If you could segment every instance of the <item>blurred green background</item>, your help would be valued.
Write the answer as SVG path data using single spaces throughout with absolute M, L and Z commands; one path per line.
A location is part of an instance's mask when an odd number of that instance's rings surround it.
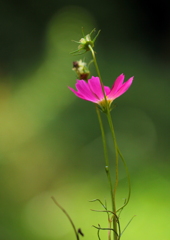
M 36 240 L 75 239 L 74 233 L 67 219 L 51 200 L 51 196 L 55 197 L 62 206 L 69 212 L 77 227 L 81 227 L 85 235 L 84 239 L 97 239 L 96 229 L 90 226 L 100 223 L 102 227 L 107 227 L 107 218 L 104 213 L 95 213 L 89 209 L 102 209 L 98 203 L 88 202 L 95 198 L 106 199 L 110 206 L 109 191 L 104 169 L 102 145 L 99 126 L 93 104 L 76 98 L 67 86 L 74 87 L 76 78 L 75 74 L 72 70 L 72 62 L 85 56 L 72 56 L 68 53 L 78 47 L 72 40 L 79 40 L 81 36 L 81 26 L 87 34 L 94 28 L 102 30 L 95 47 L 97 54 L 98 61 L 105 85 L 111 86 L 116 77 L 122 73 L 126 74 L 126 80 L 132 76 L 136 77 L 130 90 L 115 101 L 117 107 L 112 111 L 112 115 L 119 146 L 128 164 L 132 181 L 132 196 L 129 204 L 122 214 L 122 228 L 126 225 L 133 215 L 137 215 L 121 238 L 127 240 L 136 239 L 141 240 L 170 239 L 169 225 L 170 211 L 170 178 L 169 149 L 170 111 L 169 106 L 170 96 L 169 92 L 170 36 L 170 25 L 168 1 L 162 1 L 157 6 L 145 1 L 112 1 L 108 0 L 99 2 L 94 0 L 82 2 L 78 1 L 39 0 L 19 1 L 5 0 L 0 2 L 0 154 L 0 240 L 19 240 L 23 239 Z M 121 167 L 118 196 L 120 206 L 127 193 L 127 186 L 124 172 Z M 111 138 L 106 122 L 105 125 L 111 154 L 112 146 Z M 85 60 L 90 60 L 90 54 L 86 54 Z M 102 233 L 102 239 L 107 239 L 106 233 Z M 96 75 L 95 69 L 91 68 L 92 75 Z

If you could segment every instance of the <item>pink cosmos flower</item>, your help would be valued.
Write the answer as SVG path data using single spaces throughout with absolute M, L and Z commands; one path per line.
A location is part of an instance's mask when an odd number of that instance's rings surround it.
M 76 87 L 77 91 L 73 89 L 70 86 L 69 88 L 76 96 L 82 99 L 93 102 L 98 104 L 103 108 L 105 105 L 106 107 L 105 101 L 99 77 L 95 77 L 93 76 L 92 78 L 87 81 L 89 82 L 87 82 L 83 80 L 77 80 Z M 133 77 L 129 78 L 126 82 L 124 82 L 124 78 L 125 78 L 124 74 L 120 74 L 122 75 L 118 76 L 113 85 L 111 88 L 111 90 L 108 86 L 104 86 L 104 89 L 107 101 L 109 103 L 109 107 L 113 101 L 113 100 L 117 98 L 123 94 L 128 90 L 131 85 L 133 81 Z

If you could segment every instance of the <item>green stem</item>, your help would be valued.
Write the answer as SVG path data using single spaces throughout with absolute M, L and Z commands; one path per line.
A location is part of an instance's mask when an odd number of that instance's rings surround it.
M 124 159 L 124 158 L 119 149 L 118 147 L 118 152 L 121 159 L 123 163 L 126 173 L 128 184 L 128 196 L 123 206 L 118 209 L 117 212 L 121 210 L 123 210 L 123 209 L 129 202 L 131 195 L 131 184 L 129 171 L 125 160 Z
M 105 166 L 106 164 L 105 168 L 108 179 L 109 185 L 110 185 L 110 189 L 112 204 L 112 209 L 114 213 L 116 213 L 115 198 L 114 200 L 113 191 L 113 187 L 111 177 L 109 164 L 108 153 L 107 149 L 106 138 L 103 125 L 99 109 L 96 105 L 96 110 L 99 122 L 101 132 L 102 136 L 103 146 L 104 152 Z M 115 229 L 114 236 L 115 234 L 116 236 L 116 238 L 114 237 L 115 240 L 117 240 L 117 236 L 115 233 L 116 231 L 117 233 L 117 223 L 115 217 L 113 217 L 115 220 L 113 226 L 114 224 L 114 231 Z M 108 239 L 110 240 L 110 235 L 108 235 Z
M 54 202 L 64 213 L 70 222 L 73 228 L 74 232 L 76 236 L 76 239 L 79 240 L 80 240 L 79 235 L 75 226 L 71 218 L 64 208 L 59 204 L 53 196 L 51 197 Z
M 117 184 L 118 186 L 118 157 L 117 146 L 116 139 L 114 142 L 116 154 L 116 175 L 115 188 L 113 189 L 111 178 L 109 163 L 106 144 L 106 139 L 102 122 L 99 110 L 96 108 L 101 131 L 102 135 L 104 151 L 106 167 L 106 171 L 110 187 L 112 204 L 112 210 L 116 215 L 116 197 L 115 199 Z M 101 84 L 102 90 L 104 97 L 106 105 L 106 109 L 107 115 L 108 120 L 111 131 L 114 133 L 115 132 L 111 130 L 114 128 L 111 128 L 112 124 L 111 125 L 112 119 L 111 121 L 110 111 L 106 96 L 102 79 L 97 62 L 95 54 L 93 49 L 89 44 L 89 48 L 92 54 L 93 59 L 99 79 Z M 114 215 L 113 218 L 113 227 L 114 231 L 113 232 L 113 236 L 114 240 L 118 240 L 119 238 L 118 234 L 117 233 L 117 220 Z
M 109 107 L 107 101 L 106 95 L 104 89 L 104 87 L 101 75 L 99 69 L 96 58 L 95 53 L 92 47 L 91 46 L 90 44 L 89 46 L 88 46 L 92 54 L 93 59 L 94 63 L 97 73 L 98 77 L 99 77 L 102 89 L 102 90 L 104 97 L 107 107 L 107 110 L 109 110 Z
M 106 96 L 102 79 L 97 62 L 96 58 L 95 53 L 90 44 L 89 48 L 92 54 L 93 59 L 94 63 L 98 76 L 99 77 L 106 106 L 106 113 L 108 122 L 110 129 L 115 150 L 115 178 L 114 189 L 113 187 L 111 179 L 110 169 L 108 156 L 107 149 L 106 139 L 102 122 L 99 110 L 96 106 L 96 108 L 99 122 L 102 135 L 103 142 L 104 152 L 106 167 L 106 171 L 108 179 L 110 185 L 112 204 L 112 210 L 116 215 L 116 212 L 120 211 L 119 214 L 128 203 L 130 199 L 131 193 L 131 188 L 130 177 L 127 165 L 118 147 L 117 140 L 116 142 L 116 137 L 112 120 L 110 110 L 109 104 Z M 118 171 L 119 169 L 119 155 L 124 165 L 128 183 L 128 196 L 123 206 L 116 210 L 116 193 L 118 185 L 119 177 Z M 119 240 L 121 236 L 120 234 L 120 237 L 117 233 L 117 220 L 114 216 L 113 218 L 113 222 L 114 236 L 113 235 L 114 240 Z
M 118 157 L 120 156 L 121 159 L 123 163 L 125 170 L 127 178 L 128 184 L 128 196 L 123 206 L 118 209 L 117 209 L 116 213 L 117 212 L 121 210 L 123 210 L 123 209 L 128 203 L 130 199 L 131 193 L 131 187 L 130 176 L 128 168 L 125 160 L 124 159 L 124 158 L 120 151 L 117 143 L 114 129 L 113 124 L 110 113 L 108 114 L 107 115 L 108 121 L 110 128 L 112 136 L 112 138 L 114 143 L 116 158 L 116 177 L 114 189 L 114 197 L 115 197 L 118 184 Z
M 118 176 L 119 178 L 118 171 L 118 155 L 119 157 L 118 147 L 117 143 L 114 129 L 110 113 L 111 112 L 107 113 L 107 117 L 109 125 L 110 128 L 113 141 L 115 150 L 116 161 L 115 162 L 115 167 L 116 171 L 115 169 L 116 173 L 115 179 L 114 194 L 114 199 L 116 196 L 116 192 L 118 184 Z
M 118 158 L 119 156 L 117 143 L 114 129 L 111 117 L 110 111 L 107 111 L 106 116 L 107 114 L 107 118 L 111 132 L 114 145 L 115 151 L 115 181 L 113 193 L 113 197 L 115 206 L 114 205 L 115 212 L 113 209 L 113 211 L 116 215 L 117 210 L 116 209 L 116 194 L 118 183 L 119 178 L 117 177 L 119 177 L 118 170 L 119 169 L 118 166 Z M 115 228 L 115 225 L 117 229 L 117 220 L 114 215 L 113 222 Z M 114 240 L 119 240 L 120 238 L 120 236 L 118 236 L 114 235 Z

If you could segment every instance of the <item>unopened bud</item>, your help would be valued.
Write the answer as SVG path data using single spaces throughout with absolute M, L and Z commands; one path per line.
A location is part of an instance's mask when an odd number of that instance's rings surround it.
M 90 72 L 88 68 L 86 63 L 81 60 L 73 62 L 73 66 L 72 70 L 74 70 L 76 72 L 77 76 L 78 79 L 81 80 L 82 80 L 82 79 L 87 81 L 90 74 Z
M 90 51 L 91 50 L 89 49 L 94 47 L 94 44 L 100 32 L 99 30 L 98 32 L 94 38 L 92 40 L 91 38 L 91 34 L 96 30 L 94 29 L 93 29 L 90 34 L 88 34 L 82 38 L 78 41 L 74 41 L 78 43 L 79 43 L 78 50 L 71 52 L 73 54 L 79 53 L 77 54 L 88 52 L 86 51 Z

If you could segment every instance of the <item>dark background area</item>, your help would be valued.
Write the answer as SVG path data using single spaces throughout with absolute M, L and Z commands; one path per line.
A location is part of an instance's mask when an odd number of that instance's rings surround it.
M 34 70 L 37 66 L 38 62 L 43 60 L 46 29 L 51 17 L 58 12 L 62 8 L 69 5 L 78 6 L 85 8 L 94 16 L 99 27 L 104 33 L 100 38 L 100 40 L 104 46 L 115 48 L 118 45 L 126 45 L 130 43 L 136 44 L 140 46 L 141 50 L 147 52 L 150 57 L 155 61 L 155 59 L 160 59 L 166 63 L 169 63 L 169 37 L 170 22 L 169 15 L 169 5 L 168 1 L 162 1 L 154 5 L 152 1 L 108 1 L 96 2 L 98 1 L 84 2 L 74 1 L 74 3 L 67 1 L 13 1 L 0 1 L 0 20 L 1 24 L 0 39 L 1 43 L 0 56 L 1 66 L 2 72 L 15 74 L 25 70 L 30 71 L 30 65 Z

